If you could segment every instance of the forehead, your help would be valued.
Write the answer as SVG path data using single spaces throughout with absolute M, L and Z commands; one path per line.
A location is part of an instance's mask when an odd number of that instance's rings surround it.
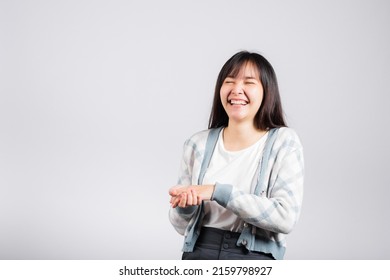
M 245 61 L 241 63 L 233 66 L 229 72 L 227 76 L 228 77 L 234 77 L 232 78 L 241 77 L 250 77 L 259 79 L 260 77 L 260 73 L 258 69 L 254 63 L 250 61 Z

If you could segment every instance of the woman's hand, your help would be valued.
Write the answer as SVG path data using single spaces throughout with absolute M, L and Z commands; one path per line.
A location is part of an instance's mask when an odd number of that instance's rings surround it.
M 200 205 L 203 200 L 210 200 L 214 190 L 214 185 L 201 185 L 183 186 L 180 185 L 172 187 L 169 191 L 171 197 L 170 202 L 172 207 L 174 208 L 178 206 L 183 208 L 191 206 Z
M 174 208 L 178 206 L 182 208 L 190 206 L 200 205 L 201 201 L 200 197 L 192 186 L 185 187 L 183 186 L 175 186 L 168 191 L 171 196 L 170 202 L 172 207 Z

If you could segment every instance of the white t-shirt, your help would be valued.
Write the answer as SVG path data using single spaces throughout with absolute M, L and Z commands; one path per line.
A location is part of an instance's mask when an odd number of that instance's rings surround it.
M 217 143 L 208 168 L 203 179 L 203 184 L 214 184 L 217 182 L 225 184 L 230 184 L 247 193 L 251 193 L 256 183 L 257 177 L 255 173 L 258 168 L 268 134 L 268 132 L 255 143 L 249 147 L 239 151 L 227 151 L 224 146 L 223 139 L 223 130 L 221 130 Z M 212 227 L 235 232 L 241 232 L 243 221 L 231 211 L 224 208 L 214 201 L 204 201 L 204 208 L 205 216 L 203 222 L 203 226 Z

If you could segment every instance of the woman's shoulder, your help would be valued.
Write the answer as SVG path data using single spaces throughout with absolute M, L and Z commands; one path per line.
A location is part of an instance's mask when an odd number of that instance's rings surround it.
M 289 146 L 293 146 L 302 147 L 300 138 L 297 133 L 293 128 L 287 127 L 282 127 L 277 129 L 277 141 L 279 142 L 288 144 Z
M 214 128 L 202 130 L 197 132 L 192 135 L 191 136 L 188 140 L 197 142 L 200 141 L 206 141 L 210 133 L 214 132 L 214 134 L 220 132 L 220 131 L 222 128 L 220 127 L 218 128 Z
M 279 127 L 281 128 L 277 128 L 278 132 L 278 136 L 279 135 L 283 137 L 298 137 L 298 135 L 296 131 L 292 128 L 288 127 Z
M 211 129 L 205 129 L 207 130 L 202 130 L 197 132 L 193 134 L 185 141 L 185 145 L 188 146 L 204 146 L 206 143 L 209 133 L 210 133 Z
M 188 139 L 189 140 L 197 142 L 197 141 L 201 140 L 206 139 L 210 131 L 210 129 L 205 129 L 207 130 L 202 130 L 192 134 Z

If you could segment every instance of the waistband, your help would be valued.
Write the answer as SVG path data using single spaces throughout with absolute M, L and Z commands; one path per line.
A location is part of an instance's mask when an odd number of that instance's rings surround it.
M 236 250 L 241 251 L 242 247 L 236 245 L 239 237 L 240 233 L 208 227 L 202 227 L 200 233 L 199 237 L 195 245 L 200 247 L 218 250 Z

